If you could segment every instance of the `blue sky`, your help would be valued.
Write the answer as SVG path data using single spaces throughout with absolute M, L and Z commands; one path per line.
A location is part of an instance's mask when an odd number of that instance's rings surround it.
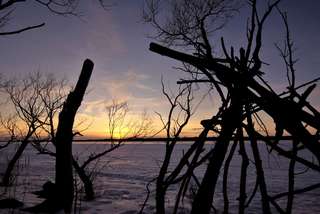
M 161 86 L 160 81 L 162 74 L 170 87 L 174 88 L 175 82 L 181 74 L 171 68 L 179 64 L 174 61 L 147 51 L 149 43 L 154 40 L 147 37 L 152 33 L 152 28 L 142 22 L 143 0 L 123 0 L 117 2 L 115 6 L 106 11 L 93 1 L 82 1 L 79 8 L 83 15 L 81 18 L 75 17 L 63 17 L 52 14 L 40 6 L 29 1 L 18 6 L 12 16 L 10 23 L 4 29 L 13 29 L 20 26 L 28 26 L 32 24 L 47 23 L 43 28 L 8 37 L 0 37 L 1 54 L 0 61 L 1 73 L 8 77 L 13 76 L 22 76 L 28 73 L 38 71 L 45 73 L 53 73 L 59 77 L 67 76 L 71 84 L 75 82 L 84 58 L 91 58 L 95 63 L 95 69 L 90 83 L 89 90 L 81 110 L 81 115 L 89 118 L 92 124 L 101 124 L 92 127 L 91 132 L 102 132 L 105 114 L 104 105 L 114 99 L 128 102 L 134 113 L 147 109 L 152 116 L 154 111 L 165 113 L 168 108 L 160 90 Z M 320 60 L 320 41 L 319 36 L 320 22 L 320 0 L 285 0 L 281 5 L 288 13 L 290 26 L 297 51 L 295 56 L 300 59 L 297 65 L 297 77 L 301 83 L 319 76 Z M 274 87 L 280 91 L 285 89 L 285 74 L 283 64 L 274 46 L 274 42 L 283 42 L 284 31 L 278 15 L 274 13 L 267 23 L 264 36 L 263 53 L 264 60 L 272 65 L 265 68 L 266 78 Z M 245 29 L 248 9 L 244 6 L 239 12 L 213 40 L 219 41 L 220 37 L 224 36 L 227 44 L 237 47 L 245 42 Z M 191 128 L 198 127 L 198 120 L 208 117 L 214 108 L 214 99 L 210 99 L 199 107 L 199 111 Z M 314 93 L 312 100 L 316 105 L 320 105 L 319 90 Z

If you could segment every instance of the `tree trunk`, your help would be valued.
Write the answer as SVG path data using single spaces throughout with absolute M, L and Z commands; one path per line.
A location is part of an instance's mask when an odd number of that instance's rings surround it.
M 59 121 L 57 129 L 56 138 L 56 188 L 56 203 L 59 208 L 63 208 L 66 212 L 70 213 L 72 208 L 73 198 L 73 183 L 72 152 L 73 130 L 73 125 L 77 110 L 80 106 L 90 79 L 94 65 L 92 61 L 87 59 L 84 62 L 81 73 L 75 88 L 74 91 L 70 92 L 63 106 L 63 108 L 59 115 Z
M 254 125 L 252 120 L 249 103 L 246 106 L 246 112 L 248 127 L 247 132 L 249 136 L 250 140 L 250 143 L 252 150 L 255 163 L 256 170 L 259 187 L 261 195 L 262 206 L 262 210 L 264 214 L 270 214 L 271 212 L 270 208 L 268 192 L 267 191 L 267 186 L 266 182 L 263 168 L 259 150 L 257 140 L 254 133 L 255 133 Z
M 229 212 L 229 205 L 228 190 L 227 185 L 228 187 L 228 177 L 229 169 L 232 159 L 233 156 L 236 149 L 238 143 L 237 140 L 235 140 L 231 148 L 228 156 L 225 162 L 223 176 L 223 191 L 224 205 L 224 209 L 223 213 L 226 214 L 230 213 Z
M 86 200 L 93 200 L 95 196 L 95 195 L 92 182 L 90 179 L 90 178 L 86 173 L 84 169 L 80 167 L 77 161 L 73 158 L 73 166 L 79 176 L 79 177 L 83 183 L 85 191 L 85 196 Z
M 13 157 L 8 164 L 8 165 L 2 180 L 2 185 L 5 186 L 9 186 L 11 183 L 11 179 L 12 173 L 17 162 L 20 158 L 28 144 L 28 142 L 27 140 L 23 140 L 21 144 L 16 152 Z
M 156 213 L 159 214 L 165 214 L 165 202 L 166 188 L 164 180 L 165 180 L 165 176 L 167 172 L 170 161 L 171 156 L 173 151 L 173 145 L 166 145 L 166 152 L 165 157 L 158 176 L 157 178 L 156 185 Z
M 245 143 L 243 139 L 243 134 L 242 127 L 241 128 L 241 132 L 240 136 L 242 139 L 239 140 L 239 145 L 240 149 L 239 152 L 242 158 L 241 168 L 240 177 L 240 187 L 239 206 L 239 214 L 244 214 L 245 212 L 246 205 L 245 204 L 247 198 L 246 189 L 247 175 L 247 171 L 249 164 L 249 159 L 247 155 L 245 147 Z
M 209 163 L 201 184 L 198 191 L 192 204 L 192 209 L 191 214 L 209 214 L 213 200 L 215 189 L 216 184 L 219 176 L 221 167 L 223 163 L 225 157 L 228 150 L 229 143 L 235 130 L 239 126 L 241 119 L 241 106 L 237 96 L 235 96 L 237 99 L 233 100 L 229 108 L 225 110 L 221 120 L 221 132 L 218 138 L 214 148 L 211 156 L 209 159 Z
M 165 190 L 163 186 L 162 182 L 157 182 L 156 193 L 156 214 L 165 214 Z
M 86 200 L 92 200 L 95 198 L 95 194 L 92 181 L 91 181 L 90 177 L 86 174 L 85 167 L 80 167 L 79 163 L 77 161 L 73 156 L 72 158 L 72 163 L 76 173 L 77 173 L 84 186 L 85 190 L 85 196 Z M 52 140 L 53 145 L 56 147 L 56 143 L 55 134 L 52 134 L 53 137 Z
M 289 164 L 288 181 L 288 192 L 287 203 L 286 212 L 287 214 L 291 214 L 292 212 L 294 197 L 295 176 L 295 167 L 296 161 L 293 159 L 291 159 Z M 297 155 L 297 151 L 298 141 L 294 140 L 293 139 L 292 145 L 293 143 L 292 154 L 296 156 Z

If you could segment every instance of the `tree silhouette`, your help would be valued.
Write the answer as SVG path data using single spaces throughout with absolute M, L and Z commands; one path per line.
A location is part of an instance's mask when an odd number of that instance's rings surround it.
M 72 157 L 72 144 L 74 135 L 73 134 L 73 125 L 76 113 L 81 104 L 83 98 L 91 76 L 94 64 L 90 59 L 85 60 L 78 80 L 74 90 L 70 92 L 63 106 L 62 110 L 59 114 L 59 120 L 56 135 L 56 176 L 55 180 L 56 186 L 56 192 L 55 203 L 57 203 L 58 208 L 63 208 L 66 212 L 70 212 L 72 207 L 73 199 L 73 180 Z
M 124 142 L 147 136 L 152 132 L 152 122 L 145 112 L 142 113 L 139 118 L 132 120 L 131 121 L 128 117 L 129 110 L 127 102 L 118 102 L 113 99 L 112 104 L 106 106 L 107 116 L 107 131 L 110 142 L 110 146 L 103 150 L 97 153 L 93 153 L 89 155 L 89 157 L 85 160 L 81 166 L 81 168 L 85 169 L 93 162 L 119 148 L 124 145 Z
M 18 130 L 19 127 L 15 124 L 16 120 L 11 115 L 8 119 L 3 118 L 2 123 L 9 132 L 11 139 L 21 140 L 21 143 L 16 152 L 9 162 L 6 170 L 2 179 L 2 185 L 7 186 L 11 184 L 10 179 L 15 166 L 20 157 L 34 135 L 40 130 L 43 125 L 48 122 L 49 116 L 46 112 L 46 108 L 45 104 L 42 99 L 42 94 L 44 90 L 54 90 L 53 85 L 42 79 L 41 75 L 39 73 L 30 76 L 22 81 L 17 81 L 13 80 L 6 82 L 3 89 L 9 100 L 14 110 L 15 114 L 23 124 L 24 127 Z M 54 99 L 58 97 L 56 97 L 50 97 Z
M 165 131 L 166 137 L 166 148 L 164 158 L 162 163 L 160 169 L 159 173 L 156 179 L 156 209 L 157 213 L 165 214 L 165 199 L 167 190 L 169 186 L 174 184 L 180 178 L 177 178 L 176 173 L 177 169 L 170 172 L 169 167 L 175 146 L 179 138 L 181 133 L 185 127 L 188 123 L 192 114 L 191 108 L 193 97 L 191 88 L 191 84 L 183 88 L 180 88 L 176 95 L 170 96 L 165 90 L 163 83 L 162 84 L 162 91 L 170 105 L 170 108 L 168 114 L 167 119 L 164 119 L 162 115 L 158 114 L 161 120 Z M 178 198 L 174 213 L 176 214 L 179 202 Z M 181 163 L 186 165 L 186 163 Z
M 314 83 L 317 79 L 299 86 L 295 85 L 295 74 L 293 52 L 293 46 L 290 35 L 286 14 L 279 11 L 286 28 L 286 43 L 283 49 L 278 47 L 285 62 L 288 81 L 288 91 L 281 94 L 276 93 L 263 77 L 263 63 L 260 57 L 262 46 L 262 37 L 265 23 L 272 11 L 276 9 L 280 0 L 269 3 L 267 8 L 262 15 L 258 12 L 256 0 L 249 0 L 251 10 L 250 19 L 247 31 L 247 44 L 240 48 L 237 56 L 232 46 L 229 52 L 222 37 L 221 44 L 223 52 L 223 58 L 214 56 L 212 41 L 210 37 L 216 28 L 212 27 L 211 23 L 216 23 L 217 14 L 222 11 L 222 15 L 231 11 L 224 10 L 231 1 L 195 1 L 182 0 L 170 5 L 165 5 L 170 9 L 165 22 L 158 22 L 159 13 L 157 1 L 149 1 L 149 12 L 146 16 L 156 29 L 158 33 L 155 38 L 168 45 L 182 47 L 186 50 L 192 50 L 192 54 L 174 50 L 154 43 L 150 43 L 150 50 L 154 52 L 187 64 L 194 69 L 189 69 L 190 79 L 179 80 L 177 84 L 204 83 L 211 84 L 216 90 L 220 96 L 221 103 L 218 111 L 211 119 L 202 121 L 203 129 L 198 139 L 205 139 L 209 130 L 216 133 L 217 139 L 214 148 L 202 155 L 208 162 L 207 167 L 193 201 L 191 213 L 209 213 L 211 209 L 217 182 L 223 163 L 227 168 L 231 153 L 227 156 L 230 141 L 234 139 L 239 142 L 242 160 L 240 184 L 239 212 L 243 213 L 257 191 L 255 190 L 251 197 L 246 198 L 246 172 L 248 163 L 243 144 L 244 134 L 245 132 L 250 143 L 256 170 L 256 185 L 261 195 L 263 213 L 271 213 L 271 204 L 280 214 L 285 212 L 269 193 L 257 141 L 262 139 L 269 146 L 280 154 L 290 159 L 288 188 L 286 212 L 291 213 L 294 192 L 294 166 L 297 161 L 317 171 L 319 170 L 320 158 L 318 136 L 314 134 L 302 124 L 306 124 L 319 134 L 320 124 L 319 112 L 310 104 L 306 100 L 315 87 Z M 267 131 L 265 122 L 259 115 L 266 114 L 273 118 L 277 135 L 268 140 L 268 132 L 258 132 L 257 126 Z M 289 151 L 280 147 L 277 143 L 283 136 L 284 130 L 291 136 L 293 149 Z M 297 146 L 308 150 L 317 161 L 313 163 L 299 156 Z M 224 190 L 225 212 L 228 212 L 228 196 Z M 198 140 L 190 147 L 203 148 L 203 144 Z M 302 94 L 296 90 L 309 86 Z M 223 178 L 228 179 L 226 168 Z M 201 161 L 196 160 L 195 165 L 200 165 Z M 224 189 L 226 189 L 227 181 L 224 181 Z M 191 160 L 190 156 L 183 157 Z M 179 186 L 185 185 L 182 181 Z M 190 172 L 189 178 L 193 177 Z M 191 163 L 189 168 L 193 169 Z M 212 11 L 218 8 L 217 12 Z M 227 157 L 228 162 L 224 162 Z

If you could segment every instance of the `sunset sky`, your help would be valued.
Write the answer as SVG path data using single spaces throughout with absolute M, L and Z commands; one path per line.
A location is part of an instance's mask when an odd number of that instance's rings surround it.
M 152 27 L 142 22 L 143 0 L 121 0 L 108 10 L 103 10 L 96 1 L 81 1 L 78 10 L 82 13 L 82 17 L 64 17 L 50 13 L 42 7 L 30 1 L 24 2 L 17 6 L 11 18 L 10 23 L 0 30 L 8 30 L 46 22 L 45 27 L 11 36 L 0 36 L 1 55 L 0 60 L 0 72 L 7 77 L 22 76 L 28 73 L 38 71 L 45 73 L 54 73 L 58 78 L 67 77 L 71 85 L 75 83 L 84 59 L 89 58 L 94 61 L 95 66 L 89 89 L 78 116 L 86 118 L 90 127 L 84 134 L 90 136 L 105 136 L 106 124 L 106 115 L 105 106 L 114 100 L 127 101 L 133 115 L 137 115 L 145 109 L 157 121 L 154 111 L 164 114 L 168 111 L 168 105 L 161 92 L 161 75 L 169 87 L 175 89 L 175 82 L 182 74 L 171 68 L 180 64 L 172 60 L 153 53 L 148 50 L 149 43 L 156 40 L 149 37 L 153 32 Z M 296 66 L 298 83 L 302 83 L 320 76 L 319 70 L 320 66 L 320 0 L 285 0 L 279 5 L 288 12 L 290 29 L 297 49 L 295 55 L 299 60 Z M 264 70 L 268 81 L 279 92 L 285 90 L 286 79 L 284 66 L 274 45 L 275 42 L 283 42 L 284 36 L 281 20 L 277 13 L 273 13 L 266 25 L 264 36 L 263 53 L 262 59 L 271 65 Z M 248 16 L 248 7 L 244 5 L 224 29 L 217 33 L 213 40 L 218 42 L 223 35 L 228 46 L 233 45 L 237 49 L 242 45 L 246 45 L 245 29 Z M 214 95 L 201 104 L 184 135 L 193 135 L 196 128 L 200 127 L 199 120 L 208 118 L 216 107 Z M 313 93 L 311 102 L 320 107 L 319 89 Z M 201 92 L 196 94 L 201 97 Z M 159 122 L 155 122 L 158 128 Z

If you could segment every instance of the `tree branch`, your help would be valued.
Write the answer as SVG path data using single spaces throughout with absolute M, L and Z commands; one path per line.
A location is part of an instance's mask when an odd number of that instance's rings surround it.
M 0 32 L 0 36 L 14 35 L 17 34 L 22 33 L 22 32 L 30 30 L 39 28 L 44 26 L 45 24 L 46 23 L 42 23 L 42 24 L 31 26 L 23 28 L 18 30 L 6 32 Z

